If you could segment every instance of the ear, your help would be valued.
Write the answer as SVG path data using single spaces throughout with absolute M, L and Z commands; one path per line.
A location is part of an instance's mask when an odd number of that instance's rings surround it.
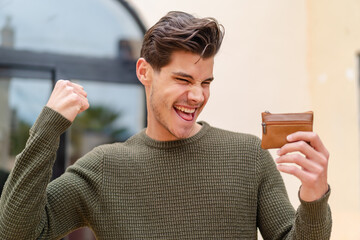
M 144 86 L 150 85 L 151 84 L 152 76 L 152 72 L 153 70 L 150 64 L 143 58 L 139 58 L 136 65 L 136 73 L 139 80 Z

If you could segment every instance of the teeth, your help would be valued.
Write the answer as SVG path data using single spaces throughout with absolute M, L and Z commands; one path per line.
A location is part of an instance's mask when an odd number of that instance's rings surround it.
M 194 113 L 195 111 L 195 109 L 191 109 L 179 106 L 175 106 L 175 108 L 183 112 L 188 113 Z

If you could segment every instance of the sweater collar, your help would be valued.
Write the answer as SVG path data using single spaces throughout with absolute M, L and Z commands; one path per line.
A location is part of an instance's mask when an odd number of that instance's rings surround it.
M 195 135 L 188 138 L 178 140 L 170 141 L 161 141 L 155 140 L 149 137 L 146 133 L 146 129 L 143 129 L 139 134 L 139 136 L 143 142 L 147 145 L 151 147 L 160 148 L 172 148 L 177 147 L 191 143 L 201 138 L 207 133 L 210 128 L 210 126 L 207 122 L 201 121 L 197 123 L 203 126 L 202 127 L 199 132 L 195 134 Z

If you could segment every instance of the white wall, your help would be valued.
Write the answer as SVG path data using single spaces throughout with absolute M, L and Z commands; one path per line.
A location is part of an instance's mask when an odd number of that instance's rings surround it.
M 360 239 L 360 186 L 359 135 L 359 85 L 360 31 L 360 0 L 333 1 L 321 0 L 314 1 L 308 0 L 309 60 L 309 77 L 311 84 L 312 105 L 321 121 L 316 127 L 330 151 L 331 155 L 329 166 L 329 181 L 332 188 L 332 194 L 330 201 L 333 214 L 333 230 L 332 239 L 350 240 L 355 239 Z

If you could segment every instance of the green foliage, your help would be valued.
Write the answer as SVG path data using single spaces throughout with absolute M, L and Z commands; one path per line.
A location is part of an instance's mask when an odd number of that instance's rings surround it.
M 80 132 L 86 131 L 97 132 L 101 132 L 111 137 L 115 140 L 119 139 L 126 133 L 127 129 L 125 128 L 119 128 L 115 126 L 116 120 L 121 117 L 121 112 L 115 112 L 111 109 L 103 106 L 92 106 L 77 117 L 73 124 L 73 131 Z
M 71 128 L 71 140 L 74 154 L 80 156 L 83 151 L 84 143 L 84 138 L 88 136 L 87 133 L 94 133 L 99 136 L 97 144 L 112 143 L 110 142 L 122 141 L 126 139 L 128 130 L 125 128 L 120 128 L 116 126 L 116 122 L 121 116 L 121 112 L 115 112 L 111 109 L 104 106 L 91 106 L 91 107 L 79 115 L 75 120 Z
M 75 126 L 84 130 L 88 130 L 96 132 L 103 131 L 110 128 L 114 127 L 112 125 L 117 118 L 120 117 L 120 113 L 116 113 L 112 111 L 112 110 L 102 106 L 93 106 L 95 107 L 91 107 L 80 115 L 79 115 L 74 123 Z

